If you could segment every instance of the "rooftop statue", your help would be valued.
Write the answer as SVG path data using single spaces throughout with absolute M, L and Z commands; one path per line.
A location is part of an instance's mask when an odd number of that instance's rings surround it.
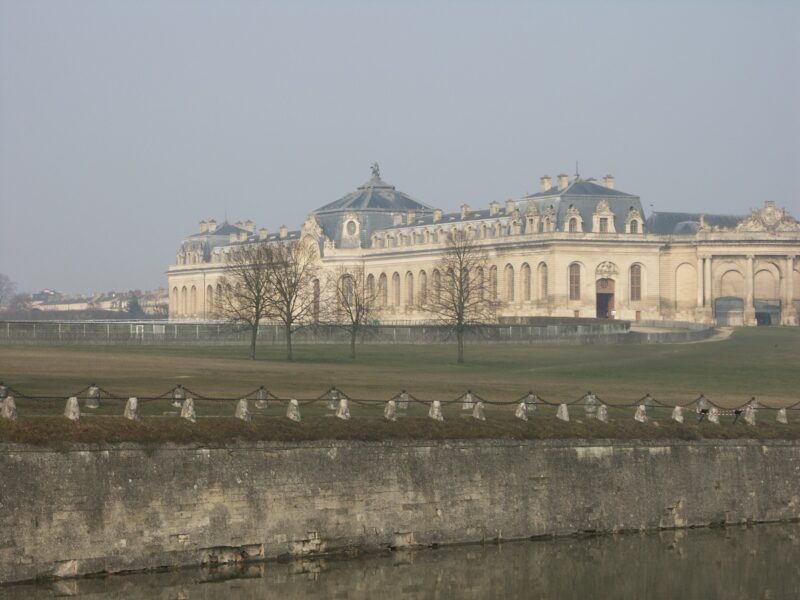
M 372 177 L 375 179 L 380 179 L 380 170 L 379 166 L 377 162 L 374 162 L 371 166 Z

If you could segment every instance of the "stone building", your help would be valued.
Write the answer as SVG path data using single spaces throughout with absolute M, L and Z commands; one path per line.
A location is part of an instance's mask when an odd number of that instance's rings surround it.
M 215 220 L 201 222 L 199 231 L 183 240 L 175 265 L 168 267 L 169 313 L 172 319 L 213 319 L 213 300 L 225 268 L 225 254 L 231 247 L 256 241 L 298 240 L 310 238 L 319 245 L 322 271 L 363 264 L 379 291 L 383 319 L 395 321 L 422 321 L 431 318 L 425 309 L 427 290 L 437 276 L 436 263 L 454 230 L 461 230 L 474 237 L 490 256 L 490 279 L 501 317 L 558 316 L 613 318 L 636 320 L 676 320 L 735 325 L 763 323 L 797 325 L 800 306 L 800 222 L 769 200 L 748 215 L 656 212 L 646 215 L 638 196 L 617 190 L 612 176 L 599 180 L 565 176 L 540 178 L 540 192 L 477 209 L 463 204 L 458 212 L 447 213 L 412 198 L 381 179 L 377 165 L 373 165 L 372 178 L 349 194 L 312 212 L 299 231 L 281 227 L 277 233 L 255 227 L 252 221 L 217 224 Z

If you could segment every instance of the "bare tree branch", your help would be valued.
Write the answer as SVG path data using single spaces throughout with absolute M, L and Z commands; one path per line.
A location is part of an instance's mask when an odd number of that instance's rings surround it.
M 324 312 L 325 320 L 348 331 L 350 339 L 351 358 L 356 359 L 356 343 L 358 335 L 371 325 L 379 313 L 378 300 L 378 287 L 373 276 L 367 274 L 363 263 L 352 267 L 341 267 L 329 275 L 326 284 L 326 289 L 330 291 L 331 302 L 327 303 Z

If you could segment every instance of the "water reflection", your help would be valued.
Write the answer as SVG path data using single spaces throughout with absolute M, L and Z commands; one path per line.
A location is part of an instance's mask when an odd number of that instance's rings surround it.
M 508 543 L 502 545 L 453 547 L 430 550 L 395 552 L 353 559 L 304 560 L 287 563 L 274 562 L 213 570 L 199 569 L 65 581 L 0 588 L 0 598 L 33 600 L 60 597 L 119 599 L 210 600 L 300 599 L 309 598 L 368 599 L 530 598 L 551 600 L 598 598 L 664 600 L 684 599 L 777 600 L 800 598 L 800 524 L 783 524 L 723 529 L 679 531 L 588 538 Z

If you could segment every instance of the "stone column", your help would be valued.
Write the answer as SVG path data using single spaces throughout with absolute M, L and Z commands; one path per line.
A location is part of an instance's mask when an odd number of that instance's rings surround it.
M 745 325 L 756 325 L 754 305 L 754 271 L 753 267 L 754 259 L 754 255 L 747 255 L 746 279 L 745 284 L 745 294 L 744 317 Z
M 709 315 L 712 309 L 712 272 L 711 274 L 712 259 L 711 255 L 705 256 L 704 273 L 703 277 L 704 281 L 704 306 Z
M 698 256 L 697 261 L 697 279 L 697 308 L 700 309 L 704 307 L 704 260 L 702 256 Z
M 782 309 L 783 316 L 782 320 L 782 324 L 787 325 L 798 325 L 798 316 L 794 306 L 793 281 L 794 265 L 795 255 L 787 255 L 786 260 L 784 283 L 785 287 L 784 294 L 784 299 Z

